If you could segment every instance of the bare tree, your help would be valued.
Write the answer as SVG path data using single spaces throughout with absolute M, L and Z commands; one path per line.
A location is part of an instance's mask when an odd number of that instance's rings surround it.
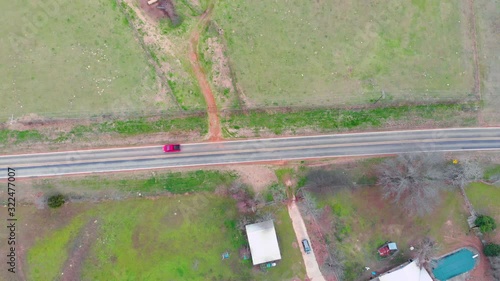
M 337 280 L 342 280 L 344 276 L 345 264 L 345 258 L 341 251 L 331 243 L 327 247 L 327 256 L 324 262 L 321 266 L 321 270 L 323 274 L 328 275 L 335 275 Z
M 457 187 L 462 188 L 474 181 L 479 180 L 483 178 L 484 172 L 480 164 L 476 161 L 464 157 L 464 158 L 457 159 L 457 163 L 449 166 L 447 173 L 447 178 L 453 186 Z
M 237 223 L 237 228 L 241 231 L 245 231 L 245 226 L 252 223 L 252 221 L 250 217 L 246 216 L 241 216 Z
M 437 245 L 435 241 L 428 237 L 424 237 L 417 247 L 416 251 L 416 255 L 415 259 L 416 259 L 420 268 L 424 267 L 427 263 L 431 262 L 432 258 L 433 258 L 437 251 Z
M 270 220 L 275 220 L 275 216 L 272 212 L 268 211 L 262 211 L 258 210 L 256 216 L 256 223 L 261 222 L 267 221 Z
M 335 170 L 331 171 L 320 169 L 312 170 L 306 175 L 307 182 L 305 188 L 312 192 L 324 194 L 327 193 L 333 193 L 340 190 L 345 188 L 352 187 L 352 182 L 347 172 L 343 170 Z
M 493 278 L 495 278 L 492 280 L 500 280 L 500 256 L 496 256 L 498 257 L 488 257 L 489 261 L 491 265 Z
M 313 195 L 308 192 L 304 191 L 303 192 L 302 191 L 303 195 L 301 202 L 300 200 L 300 205 L 304 208 L 301 208 L 305 211 L 306 215 L 309 215 L 315 218 L 319 216 L 321 212 L 317 207 L 317 203 L 316 200 Z
M 443 168 L 443 157 L 439 154 L 422 154 L 405 154 L 385 161 L 379 168 L 379 174 L 378 183 L 383 189 L 383 194 L 384 198 L 391 198 L 393 202 L 400 205 L 408 214 L 421 216 L 432 211 L 438 202 L 440 188 L 444 187 L 445 170 Z

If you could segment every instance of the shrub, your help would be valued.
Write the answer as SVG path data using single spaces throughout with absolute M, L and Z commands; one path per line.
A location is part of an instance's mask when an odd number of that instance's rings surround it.
M 57 195 L 53 195 L 48 198 L 48 206 L 52 208 L 57 208 L 61 206 L 65 203 L 65 199 L 63 195 L 61 194 L 55 194 Z
M 483 250 L 485 255 L 490 257 L 499 256 L 500 254 L 500 245 L 498 244 L 490 243 L 486 245 L 485 246 Z
M 476 218 L 475 223 L 475 225 L 479 227 L 482 233 L 487 233 L 493 231 L 495 228 L 496 230 L 496 224 L 493 218 L 489 216 L 484 215 L 480 215 Z

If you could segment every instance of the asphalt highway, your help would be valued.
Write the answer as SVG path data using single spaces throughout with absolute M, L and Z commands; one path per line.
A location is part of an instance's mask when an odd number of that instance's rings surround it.
M 394 154 L 416 152 L 461 151 L 500 150 L 500 128 L 463 128 L 457 129 L 422 130 L 328 135 L 282 138 L 262 139 L 208 143 L 182 144 L 182 151 L 175 153 L 164 153 L 161 146 L 155 146 L 74 151 L 0 156 L 0 169 L 12 168 L 16 170 L 16 177 L 37 177 L 76 174 L 180 167 L 269 161 L 350 156 Z M 0 172 L 0 179 L 7 177 L 7 172 Z

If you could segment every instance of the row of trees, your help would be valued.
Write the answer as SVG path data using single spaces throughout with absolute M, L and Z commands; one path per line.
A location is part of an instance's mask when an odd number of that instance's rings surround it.
M 406 213 L 413 215 L 423 215 L 431 212 L 440 200 L 440 191 L 447 188 L 463 188 L 470 182 L 482 179 L 483 171 L 479 163 L 466 158 L 458 159 L 452 163 L 445 160 L 442 154 L 421 154 L 405 154 L 384 161 L 376 170 L 377 178 L 376 183 L 382 187 L 382 196 L 401 206 Z M 328 193 L 334 193 L 344 189 L 352 188 L 356 186 L 350 177 L 349 173 L 343 170 L 336 170 L 330 171 L 320 169 L 310 171 L 306 176 L 307 181 L 304 187 L 307 191 L 320 195 Z

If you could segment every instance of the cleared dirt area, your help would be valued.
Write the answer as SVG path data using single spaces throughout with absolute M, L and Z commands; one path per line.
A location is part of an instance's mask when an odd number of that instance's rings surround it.
M 237 172 L 242 182 L 252 187 L 256 194 L 262 192 L 273 183 L 277 182 L 277 178 L 275 172 L 271 166 L 254 165 L 234 165 L 230 167 L 220 168 L 226 170 L 232 170 Z
M 140 9 L 144 11 L 148 16 L 155 20 L 159 20 L 163 18 L 165 18 L 165 13 L 161 10 L 157 8 L 158 4 L 158 2 L 154 4 L 150 5 L 148 3 L 149 0 L 138 0 Z

